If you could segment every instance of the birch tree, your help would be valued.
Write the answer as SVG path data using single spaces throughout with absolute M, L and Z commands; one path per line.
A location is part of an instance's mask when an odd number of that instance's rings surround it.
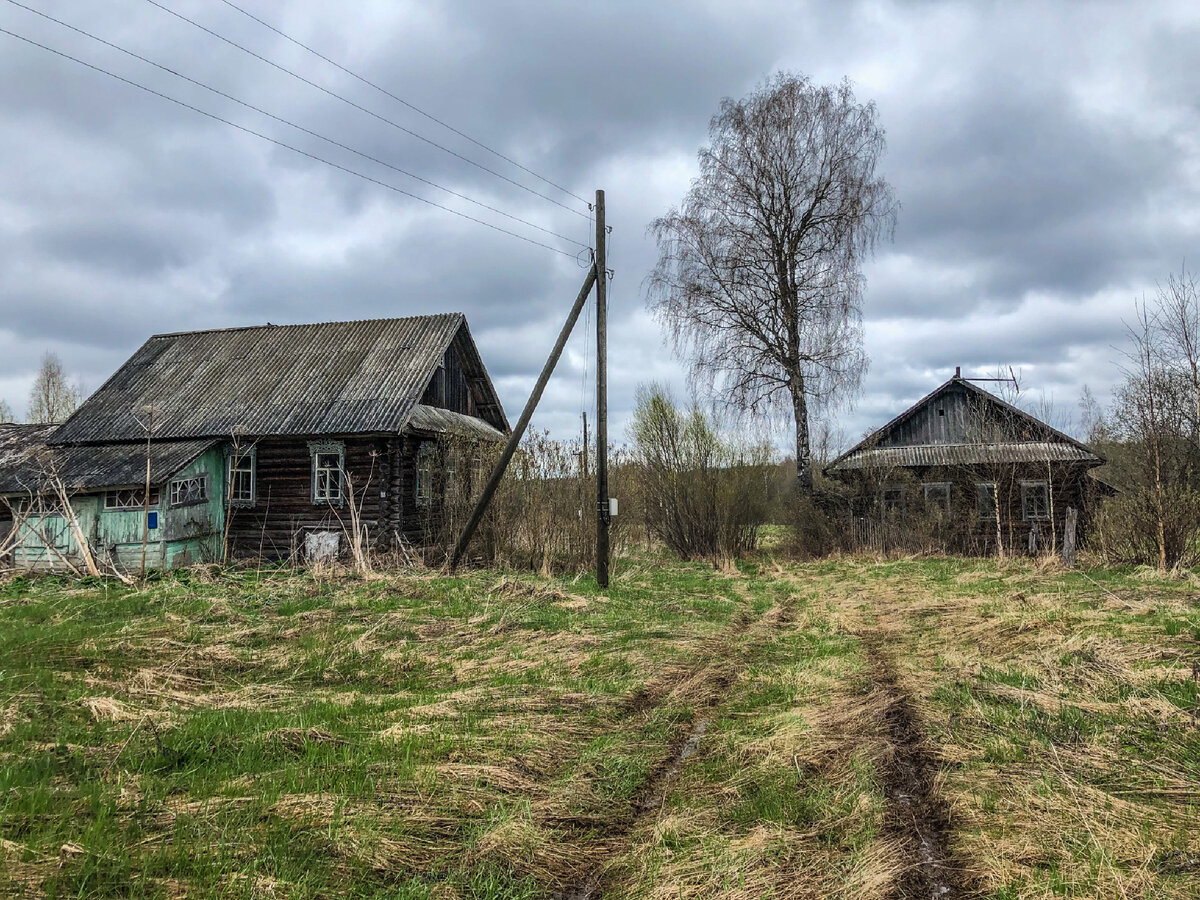
M 810 493 L 813 479 L 809 407 L 854 394 L 868 365 L 862 342 L 863 263 L 881 238 L 892 233 L 897 207 L 891 186 L 875 172 L 886 143 L 874 103 L 857 103 L 849 82 L 822 87 L 801 76 L 780 72 L 743 100 L 724 99 L 710 124 L 710 144 L 699 151 L 700 174 L 679 206 L 650 224 L 660 255 L 649 280 L 649 306 L 666 328 L 677 353 L 688 362 L 693 384 L 743 414 L 794 419 L 797 473 L 800 490 Z
M 69 382 L 62 362 L 58 356 L 52 352 L 47 352 L 43 357 L 40 367 L 30 394 L 28 420 L 34 424 L 51 424 L 64 422 L 79 406 L 81 390 Z

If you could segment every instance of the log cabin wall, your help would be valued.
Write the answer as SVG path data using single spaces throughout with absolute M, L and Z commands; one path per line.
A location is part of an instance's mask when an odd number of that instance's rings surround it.
M 444 541 L 446 536 L 442 533 L 445 489 L 444 476 L 445 457 L 444 452 L 445 435 L 408 431 L 399 438 L 399 467 L 393 478 L 393 492 L 396 502 L 393 514 L 399 521 L 398 533 L 411 546 L 416 548 L 427 547 Z M 424 503 L 419 503 L 416 496 L 417 467 L 423 452 L 430 455 L 430 495 Z
M 1062 547 L 1067 507 L 1078 510 L 1077 540 L 1081 545 L 1090 531 L 1099 484 L 1087 476 L 1088 466 L 1061 464 L 1046 464 L 903 468 L 857 474 L 857 490 L 852 512 L 860 543 L 884 550 L 906 547 L 906 541 L 933 541 L 948 551 L 987 555 L 994 554 L 997 540 L 995 517 L 982 518 L 979 513 L 977 484 L 996 483 L 1000 502 L 1001 536 L 1007 553 L 1027 553 L 1030 531 L 1037 525 L 1040 551 Z M 1025 519 L 1022 482 L 1046 482 L 1049 487 L 1049 520 L 1034 521 Z M 939 511 L 925 499 L 925 484 L 950 484 L 949 511 Z M 886 500 L 889 489 L 899 492 L 900 502 Z
M 418 506 L 415 494 L 417 457 L 421 447 L 421 441 L 410 432 L 394 439 L 397 447 L 399 464 L 393 472 L 390 494 L 394 499 L 392 510 L 393 532 L 399 534 L 411 547 L 422 547 L 427 541 L 425 508 Z
M 332 437 L 324 436 L 261 440 L 256 445 L 256 504 L 252 507 L 232 507 L 230 537 L 233 556 L 243 558 L 301 559 L 306 530 L 346 531 L 350 525 L 348 498 L 340 508 L 312 503 L 312 460 L 308 442 L 326 443 L 341 440 L 345 448 L 345 471 L 363 505 L 361 519 L 373 548 L 384 550 L 392 548 L 400 537 L 411 547 L 420 548 L 442 540 L 445 481 L 444 435 L 408 431 L 400 435 Z M 417 462 L 423 450 L 431 455 L 431 495 L 425 503 L 419 503 L 416 496 Z M 361 493 L 369 473 L 365 496 Z
M 361 520 L 373 545 L 387 545 L 394 521 L 392 485 L 403 463 L 394 456 L 399 439 L 382 436 L 323 436 L 272 438 L 256 442 L 256 501 L 253 507 L 232 507 L 230 519 L 230 538 L 233 555 L 242 558 L 298 558 L 303 550 L 304 532 L 310 530 L 342 531 L 350 528 L 349 498 L 339 507 L 312 503 L 312 459 L 308 442 L 327 443 L 341 441 L 344 445 L 344 468 L 356 496 L 362 503 Z

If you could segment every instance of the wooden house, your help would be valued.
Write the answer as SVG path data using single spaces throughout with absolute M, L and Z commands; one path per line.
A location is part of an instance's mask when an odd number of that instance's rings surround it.
M 1091 448 L 973 384 L 957 374 L 829 464 L 824 472 L 851 487 L 853 526 L 860 544 L 886 549 L 920 541 L 956 551 L 992 553 L 999 542 L 1010 552 L 1060 548 L 1069 519 L 1075 521 L 1076 539 L 1081 541 L 1097 496 L 1110 490 L 1088 474 L 1105 460 Z
M 226 543 L 240 557 L 296 558 L 312 548 L 347 547 L 352 505 L 369 545 L 384 548 L 401 539 L 420 543 L 447 484 L 434 474 L 447 437 L 465 443 L 502 441 L 510 430 L 500 402 L 461 313 L 395 319 L 197 331 L 153 336 L 60 427 L 0 426 L 0 494 L 23 522 L 12 557 L 18 564 L 51 566 L 78 558 L 78 534 L 82 534 L 98 557 L 126 566 L 140 561 L 145 520 L 150 566 L 167 567 L 222 557 Z M 79 529 L 71 528 L 54 483 L 64 486 Z M 460 477 L 481 477 L 469 464 L 460 467 Z M 146 498 L 147 459 L 152 487 Z

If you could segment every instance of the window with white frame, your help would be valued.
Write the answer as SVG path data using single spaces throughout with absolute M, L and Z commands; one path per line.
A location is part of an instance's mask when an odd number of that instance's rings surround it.
M 341 506 L 344 500 L 344 460 L 345 448 L 342 442 L 309 443 L 312 462 L 312 501 L 314 505 L 330 505 Z
M 104 508 L 109 511 L 126 510 L 141 510 L 145 505 L 145 488 L 131 488 L 119 490 L 107 491 L 104 498 Z M 160 503 L 159 488 L 151 488 L 150 493 L 149 506 L 156 506 Z
M 432 496 L 433 453 L 433 447 L 427 442 L 422 442 L 417 454 L 414 482 L 414 498 L 417 506 L 428 506 Z
M 251 507 L 256 504 L 256 451 L 254 446 L 248 447 L 229 447 L 226 451 L 226 481 L 230 506 Z
M 1045 521 L 1050 519 L 1049 488 L 1048 481 L 1030 481 L 1021 483 L 1022 499 L 1022 513 L 1024 521 Z
M 933 483 L 922 483 L 925 503 L 929 508 L 941 510 L 944 514 L 948 514 L 950 510 L 950 494 L 951 486 L 950 482 L 937 482 Z
M 976 483 L 977 501 L 977 515 L 980 520 L 994 520 L 996 515 L 996 483 L 986 482 L 988 483 Z
M 169 502 L 171 507 L 178 507 L 202 503 L 208 500 L 207 476 L 202 474 L 172 480 L 169 484 Z

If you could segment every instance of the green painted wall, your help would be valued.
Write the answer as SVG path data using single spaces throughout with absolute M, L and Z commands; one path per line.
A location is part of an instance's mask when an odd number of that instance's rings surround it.
M 158 513 L 158 527 L 149 532 L 146 554 L 147 568 L 166 568 L 220 559 L 221 537 L 224 519 L 224 458 L 220 446 L 208 450 L 170 480 L 205 474 L 208 480 L 207 501 L 171 508 L 169 482 L 159 486 L 160 501 L 149 509 Z M 142 549 L 142 510 L 104 510 L 104 493 L 73 496 L 72 505 L 82 532 L 86 535 L 99 561 L 112 560 L 124 571 L 140 568 Z M 24 529 L 21 543 L 14 553 L 14 563 L 32 568 L 63 568 L 59 553 L 80 565 L 78 546 L 63 517 L 53 516 L 32 520 Z M 46 548 L 38 531 L 53 541 L 57 554 Z

